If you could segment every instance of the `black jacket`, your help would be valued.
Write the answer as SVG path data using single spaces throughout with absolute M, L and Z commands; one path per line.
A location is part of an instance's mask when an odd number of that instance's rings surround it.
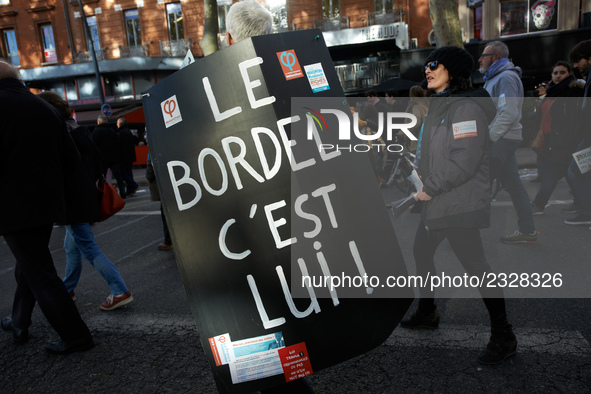
M 123 127 L 118 129 L 119 153 L 119 163 L 132 163 L 136 160 L 135 147 L 135 139 L 128 127 Z
M 560 84 L 556 85 L 556 88 L 560 88 L 562 84 L 565 84 L 556 95 L 552 94 L 554 89 L 548 89 L 548 95 L 544 100 L 552 100 L 549 113 L 550 119 L 550 132 L 544 137 L 544 149 L 543 154 L 556 163 L 564 165 L 568 165 L 572 159 L 572 154 L 575 150 L 582 137 L 579 135 L 577 121 L 578 106 L 577 108 L 578 97 L 582 96 L 583 90 L 575 86 L 571 86 L 571 82 L 575 81 L 574 76 L 566 79 Z M 543 113 L 541 119 L 545 119 Z
M 81 157 L 82 165 L 78 174 L 77 186 L 67 198 L 67 219 L 68 223 L 91 223 L 96 222 L 99 216 L 99 202 L 97 188 L 97 182 L 102 176 L 100 165 L 100 154 L 97 147 L 92 140 L 90 132 L 88 128 L 84 126 L 79 126 L 73 118 L 66 121 L 70 134 L 76 145 Z
M 32 94 L 18 79 L 0 79 L 0 183 L 2 190 L 0 194 L 0 234 L 5 234 L 65 220 L 65 202 L 66 172 L 73 168 L 80 167 L 80 158 L 73 142 L 67 131 L 65 123 L 56 110 L 44 100 Z
M 96 126 L 92 134 L 92 139 L 100 151 L 103 166 L 108 166 L 119 161 L 118 147 L 119 143 L 117 132 L 107 124 L 103 123 Z
M 483 228 L 490 225 L 489 135 L 488 126 L 497 113 L 494 103 L 486 91 L 481 88 L 476 90 L 454 94 L 450 97 L 431 97 L 429 110 L 424 122 L 420 151 L 419 171 L 424 184 L 423 191 L 433 198 L 422 204 L 422 219 L 427 229 L 432 230 L 451 228 Z

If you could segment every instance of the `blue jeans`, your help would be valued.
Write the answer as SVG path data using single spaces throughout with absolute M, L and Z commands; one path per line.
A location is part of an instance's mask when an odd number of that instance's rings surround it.
M 541 174 L 541 183 L 540 188 L 533 201 L 534 204 L 539 208 L 543 210 L 548 202 L 559 180 L 567 175 L 568 163 L 557 163 L 544 156 L 540 156 L 538 163 L 538 173 Z M 567 179 L 570 187 L 572 188 L 571 182 Z
M 94 239 L 90 224 L 86 223 L 77 223 L 79 224 L 65 225 L 66 233 L 64 241 L 64 246 L 67 262 L 64 283 L 68 292 L 74 290 L 78 283 L 82 269 L 82 256 L 88 261 L 106 281 L 113 295 L 119 295 L 127 292 L 128 289 L 123 280 L 118 269 L 102 252 Z
M 526 190 L 519 176 L 518 167 L 515 152 L 519 146 L 519 142 L 502 138 L 497 141 L 492 143 L 490 149 L 490 170 L 491 180 L 498 179 L 503 187 L 509 194 L 518 216 L 518 225 L 520 233 L 532 234 L 535 232 L 535 228 L 530 200 Z
M 567 180 L 571 186 L 576 202 L 580 208 L 581 214 L 591 217 L 591 172 L 588 172 L 582 175 L 574 159 L 571 162 L 567 172 Z M 591 142 L 588 138 L 584 138 L 578 145 L 575 152 L 577 152 L 590 146 Z

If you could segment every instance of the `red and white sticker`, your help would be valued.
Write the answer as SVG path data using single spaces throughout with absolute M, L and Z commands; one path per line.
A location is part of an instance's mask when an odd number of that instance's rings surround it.
M 454 139 L 457 139 L 469 137 L 477 137 L 477 130 L 476 121 L 466 121 L 452 124 L 452 128 L 454 137 Z
M 278 52 L 276 53 L 282 68 L 286 80 L 296 79 L 304 76 L 298 60 L 294 50 L 285 50 L 287 51 Z
M 224 365 L 229 363 L 233 357 L 230 337 L 229 334 L 224 334 L 209 338 L 209 342 L 216 366 Z
M 307 351 L 304 341 L 297 344 L 283 348 L 278 349 L 279 356 L 286 380 L 286 382 L 290 382 L 312 374 L 313 373 L 310 360 Z
M 182 121 L 182 118 L 178 102 L 175 94 L 168 99 L 162 102 L 161 103 L 161 107 L 164 121 L 166 128 L 170 127 Z

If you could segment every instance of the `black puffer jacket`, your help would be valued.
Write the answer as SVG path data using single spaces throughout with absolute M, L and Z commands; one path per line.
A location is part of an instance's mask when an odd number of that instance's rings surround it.
M 88 128 L 84 126 L 79 126 L 73 118 L 66 121 L 71 136 L 75 143 L 81 156 L 82 164 L 78 176 L 77 187 L 67 199 L 67 223 L 92 223 L 97 221 L 99 214 L 99 202 L 96 184 L 101 175 L 100 162 L 100 154 L 97 147 L 92 140 L 90 132 Z
M 453 94 L 449 97 L 431 97 L 429 110 L 424 123 L 421 144 L 421 155 L 419 163 L 419 170 L 424 186 L 422 190 L 433 198 L 422 204 L 422 219 L 427 229 L 432 230 L 451 228 L 482 228 L 490 226 L 489 138 L 488 126 L 496 114 L 494 103 L 486 91 L 481 89 Z
M 65 204 L 66 176 L 70 169 L 80 167 L 80 157 L 61 117 L 53 107 L 42 99 L 33 95 L 18 79 L 0 79 L 0 183 L 2 190 L 0 194 L 0 235 L 65 220 Z
M 548 93 L 545 100 L 552 100 L 550 107 L 550 132 L 545 137 L 543 154 L 556 163 L 564 165 L 568 165 L 572 158 L 572 154 L 575 150 L 581 138 L 577 136 L 577 125 L 578 99 L 583 93 L 583 89 L 571 84 L 577 80 L 572 76 L 567 78 L 557 85 L 549 84 Z M 543 115 L 541 119 L 545 119 Z
M 92 139 L 100 151 L 103 166 L 108 166 L 119 161 L 119 141 L 117 133 L 114 129 L 107 124 L 103 123 L 97 125 L 92 134 Z

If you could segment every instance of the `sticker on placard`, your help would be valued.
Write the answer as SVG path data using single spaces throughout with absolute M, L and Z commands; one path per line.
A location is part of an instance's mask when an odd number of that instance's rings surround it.
M 457 139 L 469 137 L 477 137 L 477 128 L 476 121 L 472 120 L 473 121 L 466 121 L 452 124 L 452 127 L 454 139 Z
M 233 358 L 229 364 L 232 381 L 235 384 L 282 374 L 283 370 L 279 356 L 278 350 L 285 347 L 282 331 L 277 333 L 232 342 L 231 346 Z
M 161 106 L 163 117 L 165 123 L 166 129 L 182 121 L 182 118 L 176 95 L 173 96 L 166 100 L 161 102 Z
M 330 89 L 328 82 L 321 63 L 317 63 L 313 64 L 304 66 L 305 72 L 311 86 L 313 93 L 324 91 Z
M 296 79 L 304 76 L 300 65 L 294 50 L 285 50 L 287 51 L 278 52 L 276 53 L 286 80 Z
M 305 377 L 313 373 L 310 361 L 305 343 L 304 342 L 283 348 L 278 351 L 286 381 L 289 382 Z
M 231 342 L 229 334 L 224 334 L 209 338 L 209 342 L 212 352 L 216 366 L 224 365 L 229 363 L 234 357 L 232 350 Z

